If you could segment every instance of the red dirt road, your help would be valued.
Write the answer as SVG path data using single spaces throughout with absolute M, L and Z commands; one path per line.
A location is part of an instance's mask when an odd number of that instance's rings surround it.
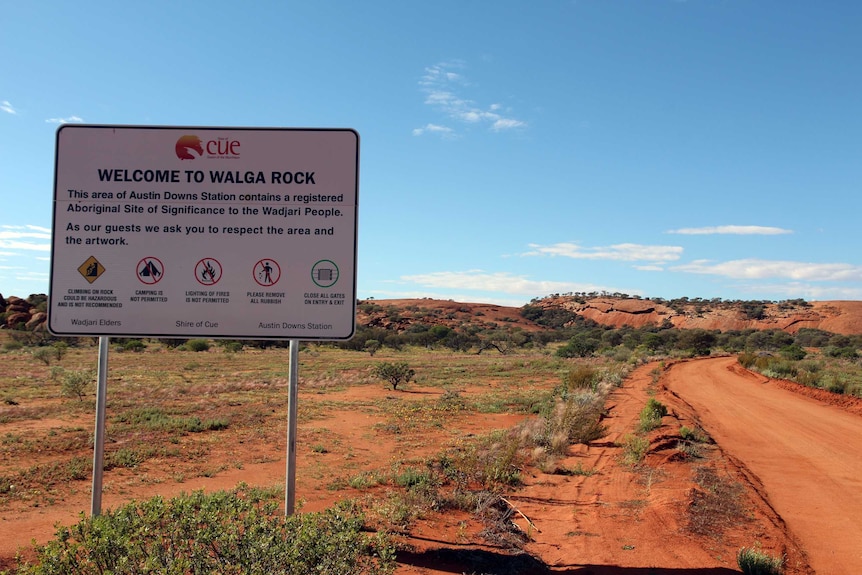
M 752 480 L 804 546 L 811 566 L 819 575 L 857 575 L 862 572 L 862 417 L 781 388 L 777 384 L 743 370 L 734 358 L 717 358 L 678 364 L 672 367 L 663 379 L 668 390 L 692 407 L 700 417 L 700 423 L 729 456 L 736 459 L 753 474 Z

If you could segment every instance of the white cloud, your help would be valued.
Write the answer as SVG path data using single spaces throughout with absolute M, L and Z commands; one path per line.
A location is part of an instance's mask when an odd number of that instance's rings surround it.
M 794 231 L 776 227 L 758 226 L 725 225 L 723 226 L 718 226 L 694 228 L 683 228 L 675 230 L 669 230 L 665 233 L 687 235 L 773 235 L 790 234 Z
M 427 132 L 430 133 L 436 133 L 444 135 L 449 135 L 453 133 L 453 129 L 446 126 L 444 126 L 430 123 L 421 128 L 417 128 L 413 130 L 413 135 L 420 136 Z
M 9 249 L 44 251 L 50 251 L 51 247 L 50 244 L 41 244 L 26 242 L 4 240 L 0 239 L 0 248 Z
M 747 285 L 743 287 L 747 292 L 769 294 L 768 298 L 774 298 L 776 294 L 788 298 L 803 298 L 807 300 L 862 300 L 862 288 L 835 286 L 825 286 L 815 285 L 799 282 L 789 282 L 785 284 L 767 284 Z
M 17 113 L 16 109 L 12 105 L 8 100 L 0 101 L 0 110 L 9 114 L 16 115 Z
M 55 118 L 45 119 L 46 123 L 60 124 L 71 123 L 83 123 L 84 121 L 83 119 L 75 115 L 73 115 L 66 118 Z
M 0 228 L 0 248 L 20 250 L 50 251 L 51 230 L 42 227 L 29 225 L 22 226 L 2 225 Z M 44 242 L 32 241 L 32 240 L 48 240 Z M 14 254 L 4 252 L 5 256 Z
M 690 273 L 716 275 L 737 279 L 756 279 L 779 278 L 801 281 L 862 281 L 862 266 L 843 263 L 814 263 L 773 260 L 743 259 L 715 263 L 709 260 L 697 260 L 687 264 L 675 266 L 671 270 Z
M 628 261 L 644 261 L 658 263 L 678 260 L 683 252 L 683 248 L 677 246 L 645 245 L 626 243 L 600 247 L 583 247 L 574 243 L 565 242 L 544 246 L 537 244 L 530 244 L 532 251 L 522 254 L 526 256 L 558 256 L 578 259 Z
M 658 272 L 665 271 L 663 267 L 656 265 L 634 265 L 633 268 L 642 271 L 653 271 Z
M 523 298 L 503 298 L 488 296 L 483 294 L 453 293 L 448 293 L 428 291 L 416 291 L 372 290 L 369 297 L 388 299 L 417 299 L 428 298 L 438 300 L 451 300 L 459 302 L 480 303 L 491 304 L 512 307 L 520 307 L 526 303 Z
M 2 225 L 0 228 L 0 239 L 17 239 L 26 238 L 51 239 L 51 230 L 43 227 L 28 225 L 22 226 Z M 20 230 L 29 230 L 27 231 L 18 231 Z
M 450 71 L 451 68 L 464 68 L 464 63 L 456 61 L 437 64 L 426 68 L 424 74 L 419 81 L 422 91 L 426 93 L 425 103 L 435 108 L 447 116 L 465 124 L 487 124 L 492 131 L 497 132 L 526 127 L 527 123 L 521 120 L 509 117 L 504 117 L 500 112 L 504 109 L 500 103 L 493 103 L 484 107 L 469 99 L 464 98 L 457 94 L 455 90 L 467 88 L 469 84 L 462 74 Z
M 498 131 L 522 127 L 526 125 L 524 122 L 514 119 L 500 118 L 494 122 L 491 129 L 495 131 Z
M 16 274 L 15 280 L 32 281 L 47 281 L 50 277 L 49 273 L 45 272 L 24 271 Z
M 529 279 L 525 276 L 514 275 L 508 272 L 489 273 L 482 270 L 467 270 L 469 271 L 441 272 L 403 276 L 399 279 L 403 281 L 417 284 L 427 287 L 441 289 L 459 289 L 522 295 L 531 297 L 542 296 L 552 293 L 569 292 L 588 292 L 597 291 L 620 292 L 627 291 L 615 288 L 582 283 L 550 281 L 538 281 Z

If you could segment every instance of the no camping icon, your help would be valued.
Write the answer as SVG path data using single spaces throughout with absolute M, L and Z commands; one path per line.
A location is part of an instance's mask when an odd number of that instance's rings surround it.
M 158 258 L 152 257 L 145 257 L 138 262 L 136 269 L 136 274 L 140 282 L 149 285 L 157 284 L 164 276 L 164 266 Z

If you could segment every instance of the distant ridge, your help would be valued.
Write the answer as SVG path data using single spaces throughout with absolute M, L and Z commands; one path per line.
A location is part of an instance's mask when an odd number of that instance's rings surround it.
M 573 313 L 602 325 L 637 328 L 651 325 L 691 329 L 728 331 L 749 329 L 762 330 L 780 329 L 792 333 L 808 328 L 846 335 L 862 334 L 862 301 L 818 301 L 790 300 L 782 302 L 705 300 L 683 298 L 672 300 L 609 296 L 554 295 L 534 300 L 523 307 L 510 307 L 491 304 L 429 299 L 370 299 L 360 301 L 357 313 L 358 324 L 402 331 L 417 323 L 455 327 L 466 322 L 516 327 L 531 331 L 545 329 L 529 319 L 531 309 L 560 310 Z M 396 317 L 392 312 L 393 308 L 401 311 Z
M 621 296 L 553 295 L 534 300 L 522 307 L 516 307 L 425 298 L 415 299 L 374 299 L 360 300 L 357 307 L 357 324 L 404 332 L 417 323 L 455 327 L 467 323 L 483 327 L 492 325 L 518 327 L 531 332 L 547 329 L 530 319 L 532 310 L 562 310 L 606 326 L 639 328 L 651 325 L 689 329 L 702 329 L 723 331 L 780 329 L 793 334 L 804 328 L 816 329 L 843 335 L 862 335 L 862 301 L 850 300 L 820 301 L 789 300 L 781 302 L 678 298 L 673 300 L 649 299 Z M 0 292 L 0 327 L 18 327 L 22 324 L 33 330 L 43 329 L 47 316 L 44 311 L 46 294 L 32 294 L 26 299 L 14 296 L 3 297 Z

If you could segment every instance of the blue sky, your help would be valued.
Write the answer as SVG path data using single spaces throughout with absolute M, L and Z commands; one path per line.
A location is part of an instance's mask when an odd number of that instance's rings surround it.
M 741 299 L 862 299 L 862 256 L 859 251 L 862 169 L 862 33 L 862 3 L 851 1 L 666 0 L 270 2 L 16 2 L 0 3 L 0 294 L 21 296 L 48 291 L 55 135 L 59 123 L 201 126 L 335 127 L 356 129 L 360 135 L 358 298 L 428 297 L 519 305 L 550 293 L 604 290 L 645 296 Z

